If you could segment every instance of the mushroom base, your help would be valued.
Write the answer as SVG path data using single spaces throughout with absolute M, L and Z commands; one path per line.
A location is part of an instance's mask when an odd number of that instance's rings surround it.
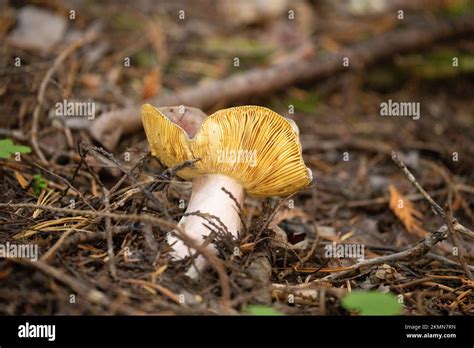
M 235 180 L 227 176 L 218 174 L 211 174 L 198 177 L 193 180 L 192 194 L 187 208 L 185 214 L 197 212 L 208 214 L 218 217 L 232 235 L 236 237 L 241 225 L 238 209 L 235 203 L 228 194 L 221 189 L 224 188 L 230 193 L 242 207 L 245 199 L 245 192 L 243 186 Z M 202 244 L 211 231 L 204 224 L 210 225 L 204 218 L 194 215 L 183 216 L 178 225 L 185 232 L 187 236 Z M 182 259 L 193 254 L 195 250 L 190 248 L 177 237 L 173 235 L 168 235 L 168 242 L 174 250 L 172 254 L 175 259 Z M 196 278 L 206 265 L 206 259 L 201 255 L 199 255 L 187 273 L 190 278 Z M 214 245 L 211 243 L 206 247 L 216 253 Z M 219 222 L 215 219 L 211 218 L 212 222 L 219 226 Z

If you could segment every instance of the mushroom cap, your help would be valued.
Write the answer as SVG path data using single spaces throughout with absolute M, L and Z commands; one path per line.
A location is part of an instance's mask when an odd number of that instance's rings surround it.
M 248 195 L 260 197 L 289 195 L 309 185 L 312 180 L 312 172 L 304 163 L 296 124 L 271 110 L 260 106 L 241 106 L 220 110 L 205 118 L 199 129 L 192 138 L 179 126 L 171 121 L 155 107 L 149 104 L 144 104 L 141 109 L 143 126 L 149 143 L 152 155 L 158 157 L 163 164 L 169 167 L 173 167 L 185 161 L 199 159 L 193 166 L 182 169 L 177 174 L 184 179 L 189 180 L 201 175 L 220 174 L 231 177 L 243 185 Z

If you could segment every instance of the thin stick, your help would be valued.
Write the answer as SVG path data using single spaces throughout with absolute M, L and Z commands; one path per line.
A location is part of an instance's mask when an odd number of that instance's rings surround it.
M 106 240 L 107 236 L 106 237 L 106 232 L 101 231 L 97 232 L 85 232 L 77 233 L 73 235 L 61 244 L 59 250 L 64 251 L 71 247 L 82 243 L 99 240 Z M 134 231 L 134 227 L 124 226 L 113 226 L 112 231 L 114 235 L 118 235 Z
M 453 219 L 451 203 L 449 201 L 447 213 L 445 220 L 447 227 L 448 225 L 448 230 L 452 240 L 454 247 L 456 247 L 458 252 L 457 256 L 462 267 L 468 279 L 473 279 L 472 274 L 464 257 L 464 250 L 460 243 L 458 234 L 453 225 Z M 451 196 L 450 199 L 451 201 Z
M 431 259 L 436 260 L 450 266 L 458 267 L 462 267 L 462 265 L 446 257 L 430 252 L 429 252 L 424 256 Z M 388 252 L 398 252 L 402 251 L 397 248 L 384 246 L 366 245 L 365 244 L 365 248 L 376 251 Z M 474 271 L 474 266 L 467 265 L 471 271 Z
M 115 157 L 114 155 L 99 147 L 96 147 L 89 144 L 84 145 L 86 152 L 91 153 L 95 153 L 104 156 L 112 162 L 115 166 L 118 169 L 134 184 L 139 181 L 133 176 L 131 170 L 130 172 L 124 169 L 120 163 Z M 157 206 L 164 215 L 168 218 L 170 218 L 169 214 L 166 208 L 162 203 L 157 200 L 155 196 L 144 187 L 139 188 L 146 197 Z
M 81 191 L 76 188 L 65 178 L 43 167 L 37 163 L 33 164 L 41 170 L 57 178 L 63 182 L 67 187 L 77 193 L 79 196 L 83 201 L 90 209 L 95 210 L 93 206 L 88 202 Z M 67 192 L 67 189 L 64 191 Z
M 434 260 L 439 261 L 446 264 L 447 265 L 451 266 L 462 267 L 462 265 L 458 263 L 443 256 L 429 252 L 429 253 L 426 254 L 426 257 L 431 259 Z M 468 265 L 466 266 L 472 271 L 474 271 L 474 266 Z
M 453 244 L 458 250 L 458 258 L 464 271 L 469 279 L 472 279 L 472 274 L 464 258 L 463 250 L 459 242 L 457 232 L 462 231 L 467 229 L 459 223 L 452 213 L 450 203 L 448 203 L 448 213 L 437 203 L 431 197 L 416 180 L 415 176 L 410 172 L 406 166 L 398 157 L 396 152 L 392 150 L 392 159 L 402 171 L 408 179 L 432 206 L 434 211 L 443 218 L 446 223 L 447 229 L 452 238 Z M 451 190 L 449 190 L 449 197 L 448 202 L 451 202 Z
M 436 213 L 442 217 L 445 221 L 447 219 L 447 215 L 444 209 L 433 200 L 432 198 L 423 188 L 417 181 L 413 174 L 409 171 L 405 164 L 398 158 L 398 154 L 394 151 L 392 151 L 392 159 L 402 171 L 406 177 L 424 197 L 430 204 Z M 450 221 L 455 231 L 462 233 L 471 237 L 474 237 L 474 232 L 469 229 L 461 224 L 455 217 L 452 217 Z
M 44 262 L 47 262 L 61 247 L 66 239 L 74 230 L 74 228 L 71 228 L 62 234 L 61 236 L 51 248 L 44 254 L 42 256 L 40 260 Z
M 46 88 L 52 76 L 67 57 L 78 48 L 89 43 L 97 38 L 98 34 L 98 29 L 96 24 L 81 37 L 66 47 L 58 56 L 53 63 L 53 64 L 48 70 L 43 78 L 38 91 L 37 98 L 37 104 L 34 110 L 31 129 L 31 141 L 33 149 L 44 164 L 48 163 L 38 144 L 37 136 L 38 132 L 39 115 L 42 109 Z
M 112 225 L 110 216 L 106 216 L 105 219 L 106 236 L 107 242 L 107 251 L 109 259 L 109 270 L 111 275 L 115 280 L 117 276 L 116 271 L 113 238 L 112 229 Z M 110 214 L 110 195 L 108 190 L 104 186 L 103 188 L 104 196 L 105 212 Z
M 241 205 L 231 192 L 225 189 L 225 187 L 221 187 L 221 190 L 226 193 L 236 206 L 236 208 L 234 207 L 236 210 L 239 216 L 243 230 L 244 235 L 247 236 L 248 234 L 248 228 L 245 222 L 243 208 Z
M 392 159 L 402 171 L 410 183 L 412 183 L 423 196 L 430 204 L 433 208 L 436 213 L 445 219 L 446 214 L 443 208 L 435 202 L 432 198 L 423 188 L 417 181 L 413 174 L 409 171 L 405 164 L 398 158 L 398 154 L 394 151 L 392 151 Z
M 165 287 L 161 285 L 151 282 L 144 280 L 128 278 L 123 280 L 124 282 L 134 284 L 145 286 L 148 286 L 158 291 L 163 295 L 167 297 L 177 304 L 181 306 L 183 305 L 178 296 L 172 292 L 172 291 Z
M 215 269 L 218 275 L 222 291 L 223 306 L 229 306 L 231 293 L 230 290 L 230 282 L 223 263 L 212 251 L 204 247 L 186 234 L 175 222 L 171 222 L 148 214 L 125 214 L 100 212 L 89 210 L 81 210 L 66 208 L 60 208 L 34 204 L 30 203 L 20 203 L 16 204 L 8 203 L 0 203 L 0 208 L 11 208 L 16 209 L 20 208 L 35 209 L 41 209 L 46 211 L 83 216 L 88 216 L 102 218 L 109 217 L 116 220 L 146 222 L 155 225 L 162 225 L 171 230 L 171 232 L 183 241 L 183 243 L 200 253 L 208 260 L 210 265 Z
M 375 258 L 363 261 L 350 266 L 351 269 L 335 273 L 321 279 L 330 281 L 339 279 L 362 267 L 377 265 L 382 263 L 399 261 L 405 259 L 420 257 L 428 253 L 435 244 L 447 238 L 448 227 L 447 225 L 443 225 L 435 232 L 430 233 L 426 238 L 414 246 L 404 251 L 393 254 Z M 415 177 L 399 159 L 397 154 L 393 150 L 392 155 L 393 161 L 400 167 L 407 178 L 428 201 L 438 214 L 446 219 L 447 216 L 443 208 L 441 208 L 421 186 L 417 181 Z M 455 228 L 453 223 L 455 219 L 451 218 L 450 223 L 453 229 Z
M 87 216 L 99 218 L 111 217 L 112 219 L 124 221 L 146 222 L 154 224 L 159 224 L 163 225 L 168 228 L 175 229 L 177 224 L 148 214 L 132 214 L 110 213 L 88 210 L 83 210 L 67 208 L 63 208 L 41 205 L 29 203 L 0 203 L 0 208 L 9 208 L 16 209 L 20 208 L 31 209 L 40 209 L 51 212 L 69 214 L 83 216 Z
M 420 242 L 412 247 L 400 252 L 393 254 L 379 257 L 362 261 L 352 265 L 349 269 L 329 275 L 319 280 L 334 281 L 348 275 L 353 271 L 365 267 L 377 265 L 390 262 L 394 262 L 402 260 L 418 258 L 425 255 L 437 243 L 447 238 L 447 227 L 444 225 L 435 232 L 430 234 Z

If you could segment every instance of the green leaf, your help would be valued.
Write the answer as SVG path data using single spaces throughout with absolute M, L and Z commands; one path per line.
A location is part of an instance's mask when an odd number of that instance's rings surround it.
M 11 154 L 9 152 L 5 151 L 2 149 L 0 149 L 0 158 L 2 159 L 6 159 L 10 158 Z
M 13 143 L 11 139 L 2 139 L 4 140 L 0 140 L 0 148 L 4 148 L 8 147 L 13 146 Z
M 13 142 L 9 139 L 2 139 L 4 140 L 0 140 L 0 158 L 4 158 L 6 159 L 10 158 L 11 154 L 9 150 L 13 145 Z
M 397 297 L 390 293 L 370 292 L 356 291 L 349 294 L 342 299 L 341 304 L 345 309 L 359 312 L 362 315 L 400 315 L 403 305 L 397 301 Z
M 29 153 L 31 152 L 31 148 L 27 146 L 18 145 L 14 144 L 12 140 L 10 139 L 3 139 L 1 140 L 0 141 L 0 158 L 6 159 L 10 158 L 12 154 L 19 153 Z
M 253 315 L 264 316 L 280 316 L 285 314 L 269 306 L 255 305 L 249 305 L 248 307 L 247 305 L 245 312 L 246 312 Z
M 45 179 L 39 174 L 35 174 L 33 178 L 34 182 L 33 185 L 34 192 L 36 196 L 39 196 L 42 190 L 47 188 L 47 183 Z

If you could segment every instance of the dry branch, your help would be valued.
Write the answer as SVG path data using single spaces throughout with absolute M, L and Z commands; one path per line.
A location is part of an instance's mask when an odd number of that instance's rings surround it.
M 75 233 L 58 245 L 58 248 L 53 252 L 60 251 L 64 251 L 78 244 L 94 241 L 101 240 L 106 240 L 107 236 L 105 231 L 100 231 L 96 232 L 83 232 Z M 115 236 L 123 234 L 134 231 L 133 227 L 127 226 L 112 226 L 112 231 Z M 48 250 L 47 254 L 59 243 L 59 239 L 54 246 Z M 67 233 L 66 231 L 63 235 Z
M 115 259 L 113 239 L 111 218 L 108 215 L 105 219 L 106 240 L 107 242 L 107 251 L 109 259 L 109 270 L 111 275 L 114 279 L 117 277 L 116 270 Z M 105 208 L 105 212 L 110 213 L 110 195 L 108 190 L 103 186 L 104 198 Z
M 434 200 L 418 182 L 412 173 L 408 169 L 404 163 L 398 158 L 398 154 L 394 151 L 392 151 L 392 159 L 401 170 L 408 180 L 423 196 L 430 204 L 435 212 L 435 213 L 439 215 L 450 224 L 452 224 L 453 229 L 457 232 L 465 234 L 472 237 L 474 235 L 473 231 L 472 231 L 464 226 L 455 218 L 448 219 L 447 215 L 444 209 L 438 204 Z
M 448 228 L 449 234 L 451 237 L 453 245 L 457 248 L 458 252 L 457 256 L 468 279 L 473 279 L 472 273 L 464 257 L 464 250 L 459 237 L 458 232 L 455 228 L 453 223 L 455 220 L 453 217 L 451 203 L 449 203 L 445 221 Z M 449 195 L 449 196 L 451 200 L 451 195 Z
M 337 73 L 347 68 L 342 65 L 343 57 L 348 57 L 350 61 L 350 66 L 359 69 L 394 54 L 420 48 L 428 45 L 438 40 L 474 31 L 474 14 L 469 14 L 461 17 L 441 19 L 437 20 L 420 18 L 416 26 L 400 29 L 380 35 L 337 52 L 310 59 L 301 57 L 297 60 L 292 59 L 269 67 L 256 68 L 240 74 L 236 74 L 224 79 L 186 88 L 180 91 L 166 95 L 148 101 L 156 106 L 179 105 L 192 106 L 204 110 L 212 107 L 218 103 L 220 105 L 227 104 L 253 96 L 260 96 L 293 84 L 320 78 Z M 91 124 L 86 126 L 94 137 L 106 147 L 112 149 L 116 146 L 122 134 L 131 133 L 140 130 L 141 126 L 139 105 L 119 110 L 104 114 Z
M 463 231 L 468 229 L 457 222 L 455 218 L 451 217 L 449 218 L 444 209 L 439 206 L 417 181 L 414 175 L 410 172 L 406 166 L 398 157 L 396 152 L 392 150 L 392 159 L 401 170 L 406 177 L 417 189 L 430 204 L 436 212 L 446 220 L 447 224 L 442 226 L 436 231 L 431 233 L 425 238 L 415 245 L 403 251 L 388 255 L 362 261 L 351 266 L 346 270 L 334 273 L 321 279 L 316 280 L 313 282 L 326 281 L 334 281 L 349 275 L 355 270 L 365 267 L 377 265 L 385 263 L 419 258 L 425 255 L 439 242 L 447 238 L 447 234 L 450 228 L 454 231 Z M 461 263 L 469 276 L 469 267 L 461 258 Z
M 408 180 L 423 196 L 430 204 L 433 208 L 436 214 L 437 214 L 444 218 L 446 215 L 442 207 L 437 204 L 418 182 L 412 173 L 408 169 L 404 163 L 398 158 L 398 154 L 393 150 L 391 155 L 392 159 L 395 163 L 402 171 Z
M 227 274 L 223 262 L 213 252 L 186 235 L 182 229 L 174 222 L 147 214 L 132 214 L 110 213 L 87 210 L 82 210 L 66 208 L 62 208 L 26 203 L 20 203 L 16 204 L 10 203 L 0 203 L 0 208 L 7 208 L 16 209 L 20 208 L 31 209 L 39 209 L 52 212 L 70 214 L 77 216 L 87 216 L 99 218 L 109 218 L 121 221 L 131 221 L 146 222 L 155 225 L 159 225 L 168 229 L 179 238 L 188 246 L 193 249 L 207 259 L 209 263 L 215 270 L 219 278 L 222 292 L 222 306 L 224 310 L 229 310 L 231 293 L 230 289 L 229 278 Z
M 31 143 L 34 150 L 43 163 L 47 164 L 47 161 L 38 144 L 37 138 L 39 117 L 43 105 L 46 88 L 51 78 L 62 63 L 70 54 L 79 48 L 91 42 L 97 38 L 99 30 L 99 26 L 94 25 L 82 36 L 78 39 L 74 41 L 63 50 L 58 56 L 43 78 L 37 95 L 37 104 L 34 110 L 31 129 Z
M 370 259 L 359 262 L 349 267 L 349 269 L 339 272 L 334 273 L 320 280 L 331 281 L 340 279 L 348 275 L 354 271 L 364 267 L 372 266 L 390 262 L 420 258 L 430 251 L 434 245 L 447 238 L 447 226 L 443 226 L 435 232 L 430 234 L 420 242 L 408 249 L 397 253 Z

